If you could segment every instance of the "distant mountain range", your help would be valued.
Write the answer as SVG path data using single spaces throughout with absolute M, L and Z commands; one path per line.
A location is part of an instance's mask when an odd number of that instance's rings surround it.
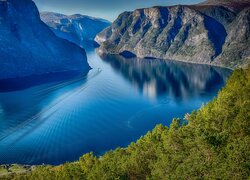
M 0 79 L 5 79 L 9 78 L 22 77 L 36 74 L 36 75 L 68 71 L 79 71 L 81 72 L 88 71 L 90 68 L 87 62 L 86 54 L 84 50 L 76 45 L 65 40 L 59 38 L 40 20 L 39 13 L 36 6 L 32 0 L 1 0 L 0 3 Z
M 211 0 L 195 5 L 180 5 L 165 7 L 155 7 L 142 9 L 138 9 L 132 12 L 125 12 L 119 15 L 119 16 L 110 27 L 104 30 L 96 36 L 95 40 L 100 44 L 99 53 L 130 55 L 134 55 L 140 58 L 160 58 L 216 65 L 233 68 L 246 67 L 250 60 L 250 4 L 249 0 Z
M 77 44 L 82 47 L 87 48 L 88 48 L 89 43 L 87 42 L 93 43 L 94 41 L 95 36 L 104 29 L 111 25 L 111 22 L 108 21 L 103 19 L 77 14 L 71 15 L 69 16 L 62 14 L 50 12 L 41 12 L 40 15 L 41 19 L 46 23 L 57 36 L 61 38 L 66 39 Z
M 37 8 L 32 0 L 0 0 L 0 79 L 4 79 L 68 71 L 86 71 L 90 69 L 84 49 L 78 46 L 86 47 L 95 40 L 100 44 L 99 52 L 110 54 L 118 54 L 131 57 L 136 56 L 140 58 L 159 58 L 217 65 L 233 68 L 246 67 L 250 60 L 250 2 L 247 0 L 221 0 L 219 1 L 211 0 L 195 5 L 181 5 L 165 7 L 155 7 L 142 9 L 138 9 L 132 12 L 123 12 L 112 24 L 106 20 L 77 14 L 68 16 L 62 14 L 47 12 L 41 13 L 41 17 L 44 22 L 41 21 Z

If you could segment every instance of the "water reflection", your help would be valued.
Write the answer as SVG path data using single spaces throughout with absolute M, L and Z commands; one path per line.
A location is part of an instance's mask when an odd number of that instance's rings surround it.
M 223 71 L 219 68 L 206 65 L 191 64 L 182 62 L 172 61 L 169 60 L 167 61 L 156 59 L 138 59 L 134 58 L 128 59 L 118 55 L 102 55 L 101 57 L 103 61 L 108 63 L 118 72 L 122 74 L 124 78 L 128 80 L 133 86 L 145 95 L 151 98 L 155 98 L 164 95 L 168 95 L 173 98 L 184 99 L 192 97 L 201 95 L 207 93 L 216 92 L 223 84 L 231 72 L 232 71 L 223 69 Z
M 94 152 L 97 156 L 117 147 L 125 147 L 146 133 L 158 124 L 170 125 L 173 118 L 178 117 L 182 118 L 187 112 L 191 112 L 216 96 L 218 89 L 224 85 L 230 71 L 205 65 L 200 65 L 158 60 L 150 60 L 126 59 L 116 56 L 108 56 L 100 58 L 94 51 L 87 51 L 89 63 L 93 69 L 85 76 L 73 77 L 66 75 L 58 75 L 48 83 L 48 77 L 42 77 L 38 82 L 37 77 L 25 79 L 15 79 L 6 82 L 8 86 L 0 82 L 0 163 L 43 164 L 59 164 L 69 161 L 77 160 L 83 153 Z
M 7 79 L 0 79 L 0 93 L 2 92 L 6 92 L 22 90 L 36 86 L 44 84 L 52 83 L 65 82 L 70 80 L 75 79 L 79 77 L 86 76 L 87 74 L 87 72 L 81 73 L 83 72 L 75 71 L 64 71 L 66 72 L 61 72 L 45 74 L 41 75 L 34 75 L 23 77 Z
M 47 117 L 42 117 L 45 113 L 48 117 L 55 112 L 50 109 L 55 109 L 60 105 L 66 103 L 68 97 L 75 94 L 77 90 L 83 87 L 87 79 L 87 75 L 75 72 L 66 73 L 59 73 L 48 75 L 32 76 L 21 78 L 5 80 L 1 80 L 0 82 L 5 82 L 0 88 L 0 141 L 13 134 L 15 134 L 16 130 L 25 129 L 26 127 L 27 133 L 31 122 L 34 123 L 38 126 L 46 121 Z

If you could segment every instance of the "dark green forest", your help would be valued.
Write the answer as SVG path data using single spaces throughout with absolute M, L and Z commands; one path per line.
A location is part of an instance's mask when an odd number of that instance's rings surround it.
M 131 143 L 127 148 L 118 148 L 114 151 L 110 151 L 100 157 L 96 157 L 91 153 L 83 155 L 78 161 L 57 166 L 39 166 L 30 172 L 22 174 L 13 175 L 4 178 L 9 179 L 86 179 L 94 180 L 109 179 L 156 179 L 154 180 L 166 179 L 247 179 L 250 177 L 250 78 L 250 68 L 243 70 L 236 70 L 228 81 L 226 86 L 219 92 L 218 97 L 202 107 L 198 110 L 186 115 L 186 121 L 179 119 L 174 119 L 170 127 L 158 125 L 135 143 Z

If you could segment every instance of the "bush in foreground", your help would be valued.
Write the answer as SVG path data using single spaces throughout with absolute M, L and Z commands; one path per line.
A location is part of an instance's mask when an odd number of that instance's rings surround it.
M 158 125 L 135 143 L 131 143 L 127 148 L 117 148 L 116 150 L 108 152 L 99 158 L 90 153 L 83 156 L 78 161 L 57 166 L 41 166 L 29 173 L 13 175 L 5 178 L 24 179 L 101 179 L 154 179 L 158 180 L 163 179 L 247 179 L 250 175 L 250 83 L 250 67 L 246 70 L 236 70 L 228 81 L 226 87 L 219 93 L 218 97 L 200 109 L 187 116 L 188 124 L 181 124 L 179 119 L 174 119 L 170 127 Z

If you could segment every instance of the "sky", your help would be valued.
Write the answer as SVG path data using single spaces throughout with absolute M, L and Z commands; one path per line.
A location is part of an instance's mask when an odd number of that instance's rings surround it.
M 69 15 L 74 14 L 81 14 L 86 15 L 103 18 L 113 22 L 117 18 L 119 14 L 125 11 L 130 11 L 134 10 L 138 8 L 148 7 L 160 5 L 164 6 L 180 4 L 193 4 L 198 3 L 203 1 L 201 0 L 33 0 L 38 7 L 39 11 L 49 11 L 61 13 Z

